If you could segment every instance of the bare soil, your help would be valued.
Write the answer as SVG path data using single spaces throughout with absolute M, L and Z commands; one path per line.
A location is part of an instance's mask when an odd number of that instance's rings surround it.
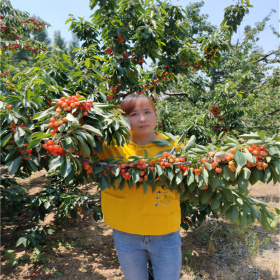
M 273 280 L 280 279 L 280 234 L 279 227 L 273 232 L 265 231 L 259 224 L 255 224 L 247 229 L 242 229 L 221 219 L 211 217 L 199 227 L 187 231 L 181 230 L 183 259 L 181 280 L 204 279 L 243 280 Z M 89 280 L 99 280 L 108 279 L 121 280 L 125 279 L 120 268 L 113 242 L 112 231 L 103 221 L 96 222 L 89 214 L 83 214 L 77 220 L 72 220 L 67 225 L 59 226 L 54 234 L 47 239 L 48 249 L 44 251 L 44 259 L 39 263 L 22 262 L 12 267 L 3 251 L 8 248 L 16 251 L 18 258 L 27 252 L 18 247 L 12 248 L 2 239 L 1 251 L 2 255 L 1 279 L 6 280 L 33 279 L 43 280 L 47 279 L 51 280 L 55 279 L 68 280 L 76 279 Z M 279 207 L 279 185 L 258 183 L 252 187 L 250 195 L 270 205 Z M 48 182 L 44 176 L 44 172 L 39 172 L 28 178 L 19 182 L 29 189 L 29 194 L 34 194 L 40 190 L 44 184 Z M 53 218 L 50 214 L 43 223 L 51 223 Z

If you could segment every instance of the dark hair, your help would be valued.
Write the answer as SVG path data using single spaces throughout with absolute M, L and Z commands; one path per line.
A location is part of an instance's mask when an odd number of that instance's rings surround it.
M 125 116 L 129 115 L 134 109 L 136 105 L 136 102 L 141 99 L 147 100 L 150 104 L 152 108 L 156 115 L 156 111 L 152 99 L 144 95 L 135 94 L 131 94 L 124 98 L 124 99 L 120 105 L 119 108 L 123 111 Z

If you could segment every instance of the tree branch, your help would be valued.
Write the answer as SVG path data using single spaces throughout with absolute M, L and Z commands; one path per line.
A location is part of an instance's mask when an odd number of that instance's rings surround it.
M 249 93 L 253 91 L 261 88 L 266 84 L 267 80 L 265 80 L 261 86 L 248 90 L 244 90 L 241 88 L 238 89 L 237 92 L 241 92 L 242 91 L 246 93 Z M 229 97 L 232 98 L 236 96 L 236 94 L 233 94 Z
M 256 63 L 260 62 L 261 61 L 266 60 L 266 58 L 280 51 L 280 49 L 279 49 L 275 51 L 274 51 L 270 53 L 269 53 L 263 57 L 256 61 Z
M 280 109 L 278 109 L 274 110 L 274 111 L 267 114 L 261 117 L 263 118 L 267 118 L 271 117 L 279 112 L 280 112 Z
M 188 100 L 198 108 L 201 109 L 199 106 L 197 106 L 196 102 L 190 98 L 188 94 L 184 92 L 172 93 L 164 92 L 166 93 L 162 93 L 169 96 L 174 96 L 179 95 L 186 96 Z
M 188 76 L 188 78 L 191 82 L 197 86 L 205 93 L 206 91 L 202 86 L 194 81 L 190 78 Z

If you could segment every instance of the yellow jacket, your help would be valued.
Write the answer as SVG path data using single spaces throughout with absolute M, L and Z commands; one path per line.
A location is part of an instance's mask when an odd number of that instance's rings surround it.
M 180 201 L 179 194 L 175 191 L 171 191 L 163 187 L 158 186 L 153 193 L 150 187 L 144 195 L 143 188 L 136 189 L 136 184 L 130 189 L 127 184 L 123 190 L 108 188 L 101 192 L 101 202 L 104 220 L 111 227 L 120 231 L 134 234 L 147 235 L 162 235 L 177 231 L 179 229 L 181 221 Z M 150 143 L 144 146 L 140 146 L 130 141 L 131 142 L 123 147 L 113 146 L 108 146 L 104 145 L 101 153 L 97 154 L 100 159 L 113 158 L 117 156 L 124 156 L 124 161 L 128 161 L 129 156 L 133 155 L 140 156 L 144 156 L 144 148 L 149 152 L 149 157 L 153 157 L 163 150 L 171 149 L 175 143 L 172 140 L 170 148 L 159 146 L 154 143 Z M 168 137 L 158 132 L 156 139 L 165 139 Z

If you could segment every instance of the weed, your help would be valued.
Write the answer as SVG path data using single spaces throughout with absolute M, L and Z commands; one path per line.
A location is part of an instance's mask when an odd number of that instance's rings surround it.
M 43 249 L 43 247 L 41 246 L 37 246 L 39 247 L 35 247 L 32 252 L 30 259 L 30 263 L 46 263 L 50 261 L 51 260 L 42 253 Z
M 19 261 L 16 257 L 16 252 L 13 250 L 5 250 L 4 253 L 5 251 L 5 255 L 8 259 L 11 265 L 12 266 L 13 266 L 17 265 Z
M 248 249 L 248 256 L 250 260 L 253 260 L 255 256 L 259 253 L 260 250 L 260 246 L 268 244 L 270 240 L 269 238 L 265 238 L 261 240 L 258 237 L 256 233 L 257 232 L 252 232 L 246 237 L 245 241 Z
M 58 278 L 63 276 L 63 273 L 57 271 L 53 276 L 54 278 Z
M 71 243 L 67 242 L 66 241 L 65 248 L 66 246 L 69 250 L 70 249 L 76 246 L 77 244 L 77 242 L 73 241 L 69 242 Z

